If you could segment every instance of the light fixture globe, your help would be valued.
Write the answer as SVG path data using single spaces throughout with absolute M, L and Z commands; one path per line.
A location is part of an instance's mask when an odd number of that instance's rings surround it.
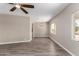
M 20 5 L 18 4 L 14 6 L 16 6 L 16 8 L 20 8 Z

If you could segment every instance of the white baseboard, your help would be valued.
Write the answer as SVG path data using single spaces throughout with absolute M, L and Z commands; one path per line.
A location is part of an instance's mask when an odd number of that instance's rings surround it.
M 59 45 L 59 46 L 69 53 L 71 56 L 76 56 L 76 55 L 72 53 L 72 52 L 67 49 L 61 44 L 50 36 L 49 38 Z
M 48 37 L 31 37 L 34 38 L 50 38 Z
M 10 42 L 6 42 L 0 43 L 0 45 L 10 44 L 19 43 L 23 43 L 27 42 L 28 43 L 32 41 L 33 40 L 28 40 L 26 41 L 22 41 Z

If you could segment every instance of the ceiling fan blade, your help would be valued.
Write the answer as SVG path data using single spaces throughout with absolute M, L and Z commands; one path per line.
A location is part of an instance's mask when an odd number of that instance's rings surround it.
M 26 14 L 28 14 L 28 12 L 23 8 L 19 8 Z
M 15 4 L 13 3 L 7 3 L 10 4 Z
M 10 11 L 14 11 L 16 8 L 17 7 L 12 7 L 14 8 L 10 9 Z
M 33 5 L 21 4 L 22 7 L 33 8 L 34 8 L 34 5 Z

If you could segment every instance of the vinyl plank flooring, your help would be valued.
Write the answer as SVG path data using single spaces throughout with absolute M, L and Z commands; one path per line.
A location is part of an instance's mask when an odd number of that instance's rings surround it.
M 60 47 L 55 43 L 48 38 L 32 38 L 34 39 L 30 42 L 18 43 L 12 44 L 0 45 L 0 56 L 70 56 L 70 54 L 68 54 L 65 50 Z

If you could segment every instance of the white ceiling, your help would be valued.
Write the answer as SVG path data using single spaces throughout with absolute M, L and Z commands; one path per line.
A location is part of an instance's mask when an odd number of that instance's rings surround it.
M 35 8 L 33 9 L 27 9 L 26 7 L 26 10 L 30 13 L 28 14 L 27 15 L 20 10 L 21 9 L 15 9 L 17 10 L 13 12 L 9 12 L 9 10 L 14 6 L 7 3 L 0 3 L 0 13 L 3 14 L 7 14 L 16 15 L 25 16 L 29 15 L 30 17 L 33 21 L 33 22 L 40 21 L 48 21 L 53 17 L 56 15 L 68 5 L 67 3 L 29 3 L 33 5 L 34 5 Z

